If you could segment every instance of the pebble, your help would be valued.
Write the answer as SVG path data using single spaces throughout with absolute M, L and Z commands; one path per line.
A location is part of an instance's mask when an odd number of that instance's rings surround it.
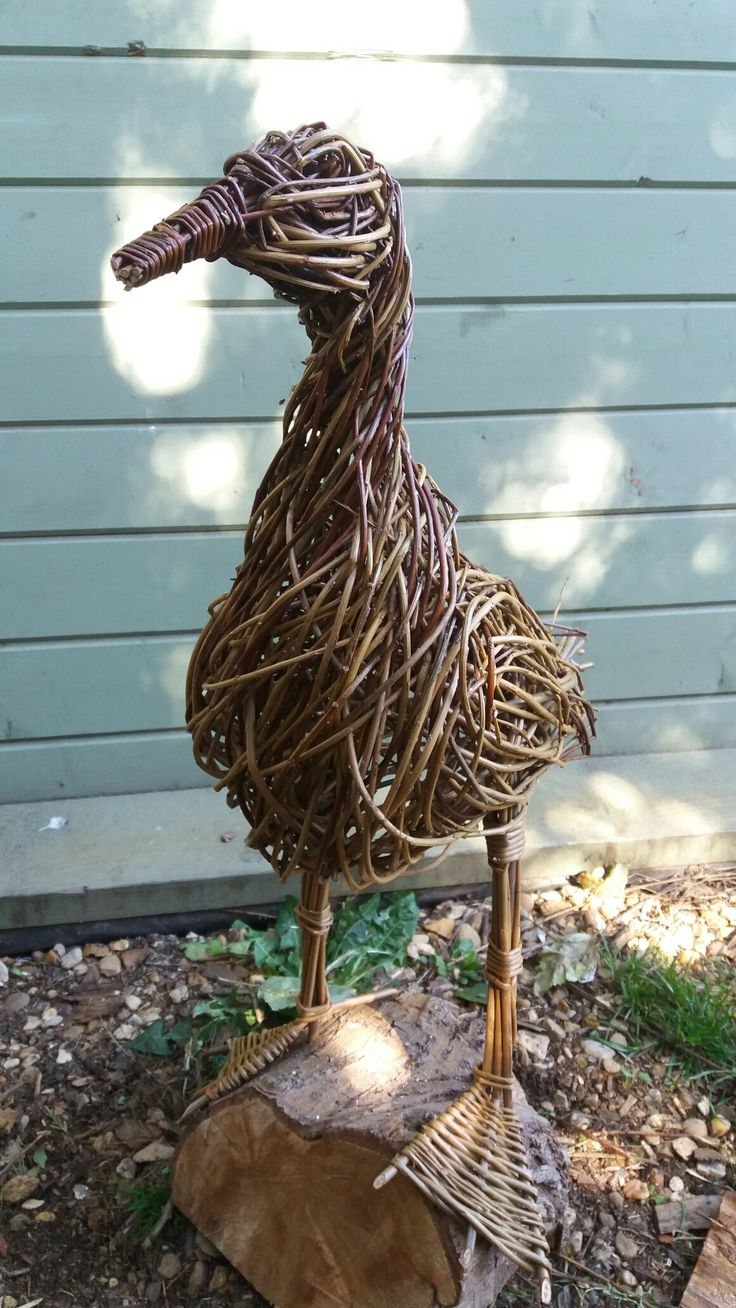
M 102 975 L 107 976 L 111 976 L 119 974 L 123 968 L 120 959 L 117 954 L 109 953 L 99 960 L 98 966 Z
M 218 1258 L 220 1255 L 218 1250 L 207 1237 L 202 1234 L 201 1232 L 197 1231 L 195 1237 L 195 1244 L 201 1253 L 206 1257 L 212 1259 Z
M 137 1165 L 132 1157 L 124 1157 L 117 1165 L 115 1169 L 116 1174 L 123 1180 L 130 1181 L 134 1179 L 137 1173 Z
M 70 970 L 83 962 L 83 955 L 81 947 L 77 946 L 65 952 L 60 959 L 61 967 L 66 970 Z
M 28 1006 L 30 1002 L 30 997 L 26 991 L 18 990 L 8 996 L 3 1004 L 4 1011 L 7 1016 L 11 1016 L 20 1012 Z
M 23 1032 L 28 1033 L 36 1030 L 41 1027 L 41 1019 L 39 1016 L 31 1015 L 26 1020 L 23 1026 Z
M 458 926 L 454 936 L 454 942 L 459 943 L 465 941 L 469 942 L 476 953 L 481 947 L 481 939 L 477 930 L 467 922 L 463 922 Z
M 136 1152 L 133 1156 L 134 1163 L 145 1163 L 163 1161 L 168 1161 L 174 1156 L 175 1150 L 174 1146 L 168 1144 L 162 1140 L 154 1140 Z
M 49 1029 L 63 1024 L 64 1019 L 58 1012 L 55 1007 L 51 1006 L 44 1010 L 41 1016 L 41 1024 L 43 1029 Z
M 177 1004 L 182 1004 L 189 998 L 189 992 L 186 985 L 182 985 L 172 989 L 169 993 L 169 997 L 172 1003 Z
M 20 1204 L 33 1195 L 39 1187 L 40 1182 L 38 1176 L 32 1172 L 22 1172 L 11 1176 L 2 1186 L 0 1190 L 0 1200 L 9 1204 Z
M 436 935 L 443 939 L 448 940 L 452 937 L 455 931 L 456 924 L 453 918 L 447 917 L 437 919 L 426 924 L 428 933 Z
M 686 1134 L 695 1139 L 703 1139 L 708 1137 L 708 1124 L 700 1118 L 691 1118 L 684 1121 L 683 1128 Z
M 169 1280 L 179 1275 L 181 1268 L 181 1261 L 178 1255 L 172 1251 L 167 1251 L 161 1258 L 158 1265 L 158 1272 L 164 1279 Z
M 649 1199 L 649 1186 L 642 1180 L 633 1179 L 625 1183 L 623 1190 L 623 1196 L 630 1201 L 641 1202 Z M 613 1199 L 613 1194 L 610 1199 Z
M 705 1161 L 696 1163 L 696 1169 L 698 1174 L 705 1179 L 711 1181 L 720 1181 L 726 1176 L 726 1167 L 721 1161 Z
M 589 1058 L 604 1062 L 613 1061 L 611 1048 L 591 1038 L 588 1038 L 582 1041 L 582 1048 L 584 1052 Z
M 73 1055 L 69 1050 L 61 1046 L 57 1052 L 56 1063 L 60 1065 L 66 1064 L 72 1061 Z
M 62 943 L 58 943 L 53 946 L 53 950 L 60 959 L 66 954 L 66 946 Z
M 685 1161 L 689 1160 L 695 1151 L 696 1147 L 695 1141 L 689 1136 L 684 1135 L 671 1140 L 671 1147 L 673 1152 L 681 1159 Z
M 715 1115 L 710 1122 L 710 1134 L 715 1137 L 722 1137 L 729 1133 L 731 1126 L 730 1122 L 725 1118 L 719 1115 Z
M 122 1042 L 128 1041 L 134 1038 L 137 1033 L 135 1026 L 127 1022 L 123 1022 L 113 1032 L 115 1038 Z
M 623 1231 L 617 1231 L 614 1242 L 615 1247 L 620 1256 L 627 1261 L 632 1261 L 636 1258 L 640 1251 L 638 1243 Z
M 160 1297 L 162 1292 L 162 1282 L 159 1280 L 148 1282 L 145 1291 L 145 1297 L 148 1302 L 156 1303 Z
M 125 996 L 124 1005 L 132 1012 L 136 1012 L 141 1006 L 143 1002 L 141 998 L 133 994 Z
M 204 1287 L 207 1276 L 207 1268 L 205 1263 L 198 1259 L 193 1266 L 188 1281 L 188 1292 L 193 1295 L 198 1295 Z
M 669 1179 L 668 1186 L 669 1190 L 674 1194 L 679 1194 L 683 1192 L 685 1188 L 683 1180 L 679 1176 L 674 1176 Z
M 121 938 L 111 942 L 110 945 L 110 949 L 118 953 L 126 952 L 130 947 L 130 940 Z
M 209 1291 L 215 1293 L 222 1291 L 227 1287 L 230 1277 L 229 1269 L 224 1265 L 220 1263 L 213 1270 L 209 1285 Z
M 625 1286 L 633 1288 L 637 1287 L 638 1283 L 637 1279 L 629 1269 L 622 1269 L 619 1274 L 619 1282 Z
M 544 1061 L 547 1057 L 550 1040 L 550 1036 L 540 1033 L 532 1032 L 520 1027 L 518 1032 L 517 1043 L 530 1057 L 539 1061 Z

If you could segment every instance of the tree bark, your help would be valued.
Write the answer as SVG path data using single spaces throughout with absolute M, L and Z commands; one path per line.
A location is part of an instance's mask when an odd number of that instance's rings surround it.
M 218 1102 L 183 1136 L 174 1165 L 173 1201 L 259 1291 L 280 1308 L 430 1308 L 434 1305 L 487 1308 L 517 1269 L 479 1238 L 470 1268 L 464 1274 L 460 1259 L 465 1243 L 465 1226 L 437 1209 L 401 1174 L 380 1191 L 373 1190 L 373 1179 L 419 1126 L 467 1089 L 483 1048 L 483 1015 L 414 989 L 374 1007 L 367 1005 L 339 1012 L 319 1025 L 315 1040 L 302 1042 L 243 1089 Z M 520 1116 L 548 1234 L 561 1221 L 566 1201 L 566 1161 L 548 1123 L 531 1110 L 517 1085 L 515 1103 Z

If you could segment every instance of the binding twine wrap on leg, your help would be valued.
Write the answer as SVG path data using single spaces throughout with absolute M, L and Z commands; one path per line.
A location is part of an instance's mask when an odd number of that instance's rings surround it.
M 299 1016 L 293 1021 L 277 1027 L 266 1028 L 230 1040 L 227 1058 L 217 1077 L 205 1087 L 204 1094 L 210 1102 L 238 1088 L 290 1048 L 305 1030 L 312 1030 L 317 1021 L 330 1011 L 331 1005 L 326 980 L 326 944 L 333 917 L 328 898 L 328 883 L 315 877 L 306 875 L 302 883 L 302 893 L 295 915 L 301 931 L 302 949 L 301 986 L 296 1005 Z
M 441 1114 L 424 1125 L 373 1184 L 380 1187 L 400 1170 L 436 1204 L 469 1223 L 466 1261 L 471 1253 L 478 1232 L 522 1269 L 538 1278 L 542 1303 L 551 1302 L 548 1249 L 536 1191 L 513 1101 L 512 1051 L 515 1034 L 516 979 L 522 967 L 519 915 L 519 860 L 525 846 L 522 821 L 514 814 L 510 826 L 487 837 L 488 857 L 493 877 L 493 917 L 486 961 L 486 975 L 489 986 L 486 1033 L 483 1064 L 474 1070 L 474 1084 Z

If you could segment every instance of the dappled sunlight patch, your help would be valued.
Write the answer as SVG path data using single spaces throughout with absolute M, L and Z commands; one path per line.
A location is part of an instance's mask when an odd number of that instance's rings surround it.
M 437 6 L 407 2 L 396 4 L 394 0 L 375 0 L 370 12 L 370 22 L 366 22 L 366 12 L 362 7 L 346 4 L 344 0 L 323 0 L 317 11 L 298 0 L 285 0 L 277 7 L 242 5 L 229 0 L 215 0 L 202 11 L 206 14 L 206 38 L 209 48 L 229 47 L 235 43 L 257 50 L 277 50 L 286 48 L 308 52 L 343 50 L 390 50 L 399 53 L 417 52 L 449 54 L 459 49 L 469 25 L 467 0 L 448 0 Z
M 152 443 L 150 454 L 151 469 L 161 488 L 170 496 L 177 496 L 183 505 L 194 505 L 222 521 L 235 521 L 242 502 L 242 485 L 247 475 L 248 453 L 243 440 L 235 428 L 216 427 L 199 435 L 161 434 Z
M 489 493 L 488 512 L 500 514 L 572 513 L 587 510 L 607 508 L 616 499 L 616 484 L 623 473 L 625 461 L 622 445 L 602 416 L 587 413 L 565 413 L 560 416 L 544 418 L 534 426 L 516 456 L 499 462 L 489 459 L 479 472 Z
M 380 1019 L 366 1024 L 365 1020 L 352 1019 L 343 1023 L 333 1039 L 342 1056 L 348 1059 L 343 1067 L 343 1073 L 357 1091 L 365 1090 L 379 1083 L 393 1082 L 404 1085 L 412 1074 L 406 1050 L 402 1041 L 384 1020 Z
M 103 328 L 112 364 L 137 393 L 148 395 L 171 395 L 193 388 L 204 375 L 212 324 L 210 309 L 191 303 L 209 298 L 211 268 L 204 260 L 188 266 L 186 278 L 170 276 L 149 285 L 143 297 L 128 295 L 114 278 L 109 263 L 112 248 L 104 257 L 100 272 Z M 170 209 L 170 196 L 153 188 L 141 188 L 140 192 L 128 189 L 120 195 L 113 191 L 110 200 L 120 221 L 119 230 L 144 232 Z
M 693 552 L 692 559 L 693 570 L 697 573 L 703 575 L 723 574 L 730 573 L 734 567 L 735 560 L 732 542 L 727 542 L 723 536 L 714 532 L 706 532 Z

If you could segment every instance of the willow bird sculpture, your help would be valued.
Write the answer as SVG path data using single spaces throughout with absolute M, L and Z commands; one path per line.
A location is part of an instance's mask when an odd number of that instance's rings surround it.
M 489 987 L 485 1052 L 473 1084 L 443 1115 L 425 1125 L 376 1182 L 382 1185 L 400 1169 L 437 1203 L 469 1223 L 469 1249 L 479 1231 L 524 1269 L 539 1273 L 545 1301 L 549 1294 L 547 1246 L 512 1101 L 512 1047 L 515 1031 L 515 979 L 520 968 L 519 877 L 524 811 L 539 773 L 574 750 L 589 752 L 592 718 L 575 661 L 582 633 L 545 626 L 510 581 L 468 561 L 458 549 L 455 508 L 411 455 L 402 416 L 414 309 L 399 186 L 371 155 L 319 123 L 285 135 L 277 131 L 226 161 L 223 178 L 112 257 L 113 271 L 126 288 L 138 287 L 197 258 L 225 259 L 269 282 L 278 298 L 295 303 L 312 345 L 303 376 L 286 402 L 281 446 L 257 490 L 233 586 L 215 602 L 192 656 L 187 683 L 187 721 L 197 761 L 250 823 L 249 844 L 261 851 L 282 880 L 301 876 L 302 980 L 296 1021 L 233 1042 L 224 1068 L 206 1093 L 213 1098 L 242 1083 L 286 1049 L 301 1031 L 324 1019 L 331 1007 L 325 969 L 330 880 L 341 874 L 354 892 L 418 871 L 468 834 L 485 834 L 492 879 L 493 917 L 486 964 Z

